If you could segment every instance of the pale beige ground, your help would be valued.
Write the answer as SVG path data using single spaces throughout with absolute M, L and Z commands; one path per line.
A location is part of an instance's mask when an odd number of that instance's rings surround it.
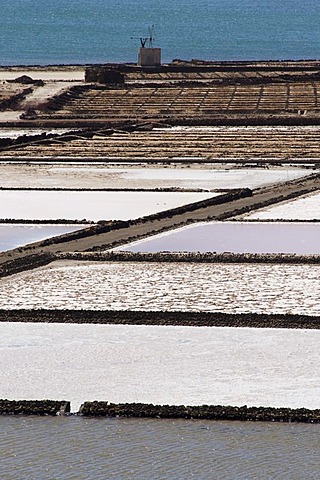
M 70 82 L 66 81 L 49 81 L 51 82 L 46 82 L 44 86 L 33 87 L 33 92 L 24 99 L 20 104 L 22 110 L 29 108 L 36 108 L 40 105 L 44 103 L 53 96 L 58 95 L 70 88 Z M 81 81 L 77 81 L 72 83 L 72 85 L 78 85 L 82 83 Z
M 35 80 L 52 81 L 84 81 L 84 73 L 85 67 L 71 67 L 59 68 L 49 67 L 27 68 L 29 67 L 21 68 L 17 67 L 13 67 L 9 69 L 5 68 L 0 68 L 0 80 L 13 80 L 23 75 L 27 75 Z
M 22 113 L 29 108 L 35 108 L 44 103 L 50 98 L 55 95 L 57 95 L 74 85 L 81 84 L 84 80 L 84 67 L 72 67 L 59 69 L 51 67 L 43 68 L 23 68 L 13 67 L 9 69 L 0 68 L 0 81 L 6 81 L 13 80 L 24 75 L 31 77 L 34 80 L 43 80 L 46 84 L 43 86 L 36 86 L 30 85 L 34 91 L 26 97 L 17 107 L 15 110 L 6 109 L 6 111 L 0 112 L 0 122 L 6 122 L 17 121 Z
M 241 188 L 256 188 L 296 179 L 311 174 L 312 170 L 306 168 L 292 167 L 250 168 L 240 167 L 236 164 L 232 165 L 212 164 L 176 164 L 172 165 L 133 163 L 129 164 L 105 163 L 90 163 L 86 161 L 79 163 L 35 163 L 23 161 L 25 162 L 0 162 L 0 188 L 57 188 L 74 189 L 79 188 L 102 189 L 145 189 L 168 188 L 218 190 Z M 21 135 L 29 132 L 25 130 Z

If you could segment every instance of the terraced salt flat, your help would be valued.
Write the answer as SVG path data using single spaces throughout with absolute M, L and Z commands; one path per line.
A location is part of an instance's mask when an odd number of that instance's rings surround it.
M 241 253 L 280 253 L 303 254 L 320 254 L 320 223 L 262 222 L 201 222 L 149 237 L 145 239 L 127 244 L 113 250 L 150 253 L 163 252 L 213 252 L 220 253 L 224 252 Z
M 45 267 L 3 278 L 0 283 L 0 309 L 28 308 L 118 310 L 211 311 L 234 313 L 290 313 L 312 315 L 320 315 L 320 265 L 260 264 L 225 264 L 118 262 L 91 262 L 57 261 Z
M 320 394 L 319 351 L 320 331 L 215 327 L 199 327 L 92 325 L 13 323 L 0 323 L 1 396 L 10 399 L 35 399 L 49 398 L 70 400 L 74 412 L 83 401 L 103 400 L 113 402 L 139 402 L 159 404 L 177 404 L 194 405 L 209 404 L 261 406 L 318 408 Z
M 243 218 L 255 220 L 320 220 L 320 193 L 317 193 L 306 196 L 278 205 L 260 210 L 244 215 Z
M 104 220 L 128 220 L 203 200 L 218 195 L 214 193 L 158 192 L 106 192 L 74 191 L 20 191 L 2 190 L 0 194 L 0 218 L 10 219 L 39 220 L 54 220 L 61 219 L 80 220 L 84 219 L 93 221 Z
M 85 227 L 85 225 L 52 225 L 34 224 L 30 225 L 22 224 L 0 224 L 0 251 L 4 251 L 19 247 L 30 243 L 35 242 L 49 238 L 78 230 Z
M 39 187 L 46 188 L 128 188 L 132 189 L 143 188 L 166 188 L 175 187 L 193 189 L 200 188 L 210 190 L 236 188 L 255 188 L 299 178 L 311 174 L 310 170 L 298 168 L 274 168 L 270 169 L 256 168 L 224 168 L 208 165 L 187 167 L 182 165 L 163 167 L 148 166 L 128 164 L 124 165 L 84 164 L 50 164 L 32 163 L 25 164 L 0 163 L 1 188 L 35 188 Z
M 194 127 L 153 129 L 149 131 L 114 131 L 111 135 L 102 131 L 98 132 L 91 138 L 76 137 L 58 141 L 54 139 L 43 142 L 31 142 L 20 147 L 9 146 L 0 152 L 0 158 L 5 161 L 20 160 L 58 161 L 63 162 L 82 160 L 116 162 L 147 163 L 182 164 L 199 163 L 240 164 L 244 165 L 253 164 L 257 166 L 286 164 L 291 165 L 308 165 L 313 168 L 319 161 L 319 150 L 320 132 L 318 126 L 294 127 L 242 127 L 223 127 Z M 138 119 L 150 114 L 155 101 L 154 97 L 147 105 L 146 94 L 141 88 L 130 89 L 136 103 L 128 107 L 128 96 L 121 94 L 119 99 L 124 105 L 115 104 L 115 97 L 101 99 L 103 103 L 92 105 L 93 98 L 87 99 L 84 104 L 78 106 L 74 116 L 69 108 L 59 111 L 52 111 L 49 116 L 45 115 L 43 119 L 66 119 L 71 115 L 74 122 L 79 114 L 83 120 L 87 108 L 87 118 L 130 119 Z M 172 98 L 165 101 L 170 103 L 168 114 L 177 120 L 181 113 L 184 119 L 188 115 L 187 106 L 179 102 L 176 112 Z M 216 106 L 210 113 L 193 105 L 191 117 L 205 118 L 219 115 Z M 237 108 L 233 112 L 223 111 L 222 116 L 234 115 L 238 119 L 244 115 L 243 108 Z M 284 118 L 296 118 L 298 112 L 284 112 Z M 250 115 L 256 118 L 257 97 Z M 162 99 L 157 106 L 163 111 Z M 12 112 L 4 112 L 1 117 L 5 114 L 12 117 Z M 286 93 L 288 85 L 283 85 Z M 158 93 L 166 89 L 159 88 Z M 163 113 L 159 112 L 163 121 Z M 193 94 L 197 90 L 192 88 Z

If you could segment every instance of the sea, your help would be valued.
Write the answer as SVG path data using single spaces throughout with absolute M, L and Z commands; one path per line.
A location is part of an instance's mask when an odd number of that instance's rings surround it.
M 162 61 L 201 59 L 206 60 L 279 60 L 318 59 L 320 55 L 320 2 L 315 0 L 71 0 L 1 0 L 0 31 L 0 66 L 35 65 L 90 64 L 112 62 L 136 62 L 140 38 L 152 37 L 152 45 L 162 49 Z M 88 419 L 77 417 L 39 418 L 38 417 L 0 417 L 0 480 L 51 480 L 106 480 L 194 479 L 199 480 L 228 479 L 320 479 L 319 426 L 244 422 L 183 421 L 124 419 Z
M 169 62 L 174 59 L 235 60 L 265 60 L 318 59 L 320 55 L 320 1 L 313 0 L 126 0 L 1 0 L 0 31 L 0 65 L 29 65 L 78 64 L 116 62 L 136 62 L 140 38 L 145 38 L 153 36 L 153 46 L 162 48 L 162 62 Z

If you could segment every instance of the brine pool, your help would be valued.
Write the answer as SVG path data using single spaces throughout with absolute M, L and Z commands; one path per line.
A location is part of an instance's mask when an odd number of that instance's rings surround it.
M 150 237 L 146 239 L 121 246 L 114 250 L 119 250 L 132 252 L 153 253 L 164 251 L 173 252 L 198 252 L 202 253 L 209 252 L 224 253 L 222 252 L 267 254 L 279 253 L 309 255 L 308 254 L 320 254 L 320 223 L 301 222 L 201 222 Z
M 47 239 L 56 236 L 72 232 L 86 227 L 88 225 L 62 225 L 54 224 L 56 225 L 36 224 L 0 224 L 0 252 L 10 250 L 31 243 Z

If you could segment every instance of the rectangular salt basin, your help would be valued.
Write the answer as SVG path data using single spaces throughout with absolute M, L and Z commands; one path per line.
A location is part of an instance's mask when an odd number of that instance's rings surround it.
M 0 251 L 5 251 L 31 243 L 39 241 L 56 236 L 72 232 L 86 227 L 86 225 L 51 225 L 33 224 L 29 225 L 23 224 L 0 224 Z
M 320 220 L 320 193 L 315 193 L 284 203 L 278 205 L 265 208 L 242 216 L 242 218 L 257 220 Z
M 38 269 L 27 271 L 2 279 L 0 283 L 0 308 L 5 309 L 25 308 L 29 309 L 52 308 L 62 309 L 123 310 L 203 311 L 234 313 L 253 313 L 282 314 L 289 313 L 311 315 L 320 315 L 320 265 L 254 264 L 167 263 L 127 262 L 90 262 L 58 261 Z
M 243 188 L 255 188 L 275 183 L 296 179 L 310 174 L 310 170 L 294 168 L 276 168 L 272 169 L 254 168 L 237 168 L 237 169 L 218 167 L 207 165 L 201 167 L 193 166 L 189 168 L 183 165 L 166 167 L 126 165 L 122 166 L 118 165 L 111 166 L 100 164 L 66 164 L 65 165 L 33 163 L 24 164 L 0 163 L 0 169 L 1 187 L 6 188 L 44 187 L 49 188 L 128 188 L 134 189 L 141 188 L 151 189 L 158 188 L 182 188 L 195 189 L 199 188 L 211 190 L 218 189 Z
M 63 399 L 72 401 L 72 411 L 77 411 L 82 401 L 139 402 L 161 404 L 174 404 L 197 405 L 206 404 L 263 406 L 319 409 L 320 388 L 319 351 L 320 330 L 294 330 L 216 327 L 198 327 L 90 325 L 15 323 L 0 323 L 1 397 L 11 399 Z
M 99 192 L 77 191 L 18 191 L 2 190 L 0 194 L 0 218 L 8 219 L 41 220 L 56 220 L 60 219 L 75 220 L 127 220 L 137 218 L 191 203 L 204 200 L 219 195 L 212 193 L 158 192 Z
M 261 253 L 314 254 L 320 254 L 320 223 L 316 223 L 254 222 L 200 222 L 194 224 L 149 237 L 149 238 L 127 244 L 114 249 L 118 251 L 153 253 L 164 251 L 169 252 L 212 252 L 221 253 L 225 252 L 240 253 Z

